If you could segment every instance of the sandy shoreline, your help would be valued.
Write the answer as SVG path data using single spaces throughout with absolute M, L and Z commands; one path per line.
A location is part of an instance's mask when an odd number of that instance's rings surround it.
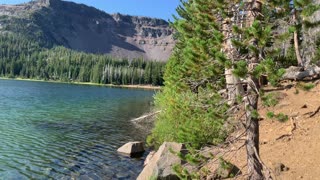
M 45 80 L 30 79 L 20 78 L 12 78 L 0 77 L 0 79 L 5 80 L 10 80 L 27 81 L 41 82 L 56 83 L 68 84 L 79 85 L 97 86 L 111 87 L 120 88 L 127 88 L 138 89 L 155 90 L 160 90 L 161 88 L 161 86 L 143 85 L 120 85 L 106 84 L 102 84 L 87 82 L 65 82 L 61 81 Z

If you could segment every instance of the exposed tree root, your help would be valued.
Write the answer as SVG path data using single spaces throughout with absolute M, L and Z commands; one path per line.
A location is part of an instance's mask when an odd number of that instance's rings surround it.
M 313 113 L 312 111 L 309 117 L 310 118 L 314 117 L 318 112 L 319 114 L 320 109 L 320 105 Z
M 275 141 L 280 140 L 287 137 L 291 137 L 292 136 L 294 131 L 297 129 L 297 125 L 295 121 L 295 118 L 293 117 L 290 118 L 291 122 L 291 129 L 289 133 L 287 134 L 282 135 L 275 139 L 277 140 Z
M 309 115 L 309 118 L 311 118 L 315 116 L 316 114 L 320 112 L 320 106 L 314 111 L 308 112 L 302 115 Z

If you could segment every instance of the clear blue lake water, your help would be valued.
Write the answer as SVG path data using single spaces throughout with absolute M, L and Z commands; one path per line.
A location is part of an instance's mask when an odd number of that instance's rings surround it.
M 153 96 L 155 92 L 151 90 L 126 89 L 54 83 L 8 80 L 0 80 L 0 179 L 7 180 L 42 179 L 124 179 L 135 179 L 143 167 L 143 159 L 133 159 L 120 155 L 115 150 L 128 141 L 139 140 L 144 141 L 146 135 L 145 130 L 135 126 L 130 120 L 150 111 Z

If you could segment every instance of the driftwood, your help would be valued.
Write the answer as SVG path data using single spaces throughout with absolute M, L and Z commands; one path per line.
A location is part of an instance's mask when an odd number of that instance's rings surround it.
M 319 79 L 320 77 L 320 67 L 316 66 L 310 66 L 303 70 L 301 67 L 299 67 L 292 66 L 288 68 L 287 67 L 286 72 L 282 78 L 284 80 L 310 80 Z
M 155 111 L 157 112 L 152 112 L 150 113 L 139 117 L 131 120 L 133 122 L 139 122 L 151 117 L 156 115 L 157 114 L 161 112 L 162 111 Z

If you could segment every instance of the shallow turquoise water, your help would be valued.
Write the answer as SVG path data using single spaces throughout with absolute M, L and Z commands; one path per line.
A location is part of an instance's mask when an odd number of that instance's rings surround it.
M 103 87 L 73 85 L 53 83 L 0 80 L 0 179 L 69 179 L 73 178 L 80 179 L 134 179 L 142 168 L 143 159 L 131 159 L 117 154 L 116 149 L 123 144 L 133 140 L 145 140 L 144 131 L 134 126 L 130 120 L 149 111 L 154 91 L 111 88 Z

